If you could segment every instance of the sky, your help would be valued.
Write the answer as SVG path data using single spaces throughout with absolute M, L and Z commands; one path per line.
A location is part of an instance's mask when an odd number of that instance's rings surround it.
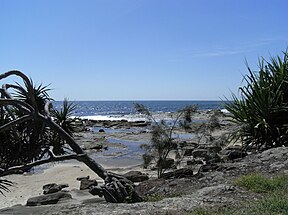
M 241 83 L 243 75 L 247 74 L 246 60 L 253 71 L 257 70 L 258 59 L 262 57 L 268 59 L 272 56 L 279 55 L 288 48 L 288 30 L 287 26 L 288 14 L 288 0 L 80 0 L 0 0 L 0 73 L 15 69 L 20 70 L 32 79 L 35 84 L 50 85 L 51 90 L 50 95 L 56 100 L 67 98 L 72 101 L 81 100 L 219 100 L 230 96 L 232 92 L 236 93 Z M 0 81 L 2 83 L 20 81 L 15 77 Z

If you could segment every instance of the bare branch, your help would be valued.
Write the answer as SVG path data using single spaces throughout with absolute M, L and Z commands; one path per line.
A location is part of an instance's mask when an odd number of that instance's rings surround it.
M 87 156 L 84 154 L 74 154 L 58 156 L 53 155 L 52 157 L 50 153 L 50 157 L 47 159 L 40 160 L 32 162 L 28 164 L 19 166 L 15 166 L 7 169 L 8 170 L 0 169 L 0 175 L 1 177 L 4 176 L 11 174 L 16 173 L 20 171 L 26 171 L 32 168 L 33 167 L 41 165 L 52 162 L 62 161 L 74 159 L 80 161 L 82 161 L 82 157 Z

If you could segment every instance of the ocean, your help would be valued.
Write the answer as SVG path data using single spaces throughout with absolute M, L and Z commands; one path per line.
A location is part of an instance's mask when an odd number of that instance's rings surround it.
M 102 120 L 109 119 L 135 119 L 139 116 L 136 111 L 134 107 L 135 103 L 143 104 L 145 106 L 153 113 L 165 113 L 174 112 L 189 105 L 197 105 L 199 110 L 223 109 L 224 101 L 74 101 L 73 103 L 77 105 L 77 108 L 74 114 L 76 116 L 85 118 Z M 61 108 L 62 102 L 56 100 L 53 104 L 56 109 Z

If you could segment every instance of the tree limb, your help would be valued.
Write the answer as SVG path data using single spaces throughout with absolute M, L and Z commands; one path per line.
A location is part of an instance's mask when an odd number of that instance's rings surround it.
M 53 162 L 68 160 L 74 159 L 80 161 L 82 161 L 82 157 L 86 155 L 84 154 L 74 154 L 58 156 L 54 155 L 54 153 L 49 153 L 50 157 L 47 159 L 40 160 L 32 162 L 28 164 L 19 166 L 15 166 L 7 169 L 8 170 L 0 169 L 0 177 L 15 173 L 19 172 L 20 171 L 26 171 L 32 168 L 33 167 L 48 163 Z

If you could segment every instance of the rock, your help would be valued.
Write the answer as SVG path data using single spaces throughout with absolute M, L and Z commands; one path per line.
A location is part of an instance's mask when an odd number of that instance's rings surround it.
M 98 184 L 96 180 L 95 179 L 91 180 L 92 179 L 85 179 L 85 178 L 81 180 L 80 186 L 80 190 L 83 190 L 88 189 L 92 186 L 97 186 Z
M 97 196 L 101 197 L 105 194 L 103 194 L 103 189 L 99 187 L 95 186 L 90 186 L 89 191 L 90 194 L 95 195 L 99 195 Z
M 166 179 L 175 178 L 182 178 L 186 177 L 193 176 L 193 174 L 194 174 L 192 169 L 188 168 L 181 168 L 183 169 L 178 169 L 172 172 L 163 173 L 161 177 L 162 178 Z
M 197 143 L 188 141 L 184 140 L 185 141 L 181 141 L 179 144 L 181 148 L 189 147 L 190 148 L 196 148 L 200 145 Z
M 100 134 L 101 133 L 105 133 L 105 130 L 103 129 L 99 129 Z
M 69 185 L 67 184 L 59 184 L 59 185 L 55 183 L 49 183 L 51 184 L 47 184 L 43 186 L 43 193 L 44 195 L 52 193 L 55 193 L 60 191 L 64 188 L 69 187 Z
M 184 156 L 192 156 L 192 154 L 195 149 L 195 147 L 185 146 L 187 147 L 183 147 L 184 152 Z
M 133 182 L 141 182 L 149 179 L 148 175 L 141 173 L 143 172 L 137 171 L 130 171 L 126 173 L 123 176 L 127 178 L 129 180 Z
M 247 156 L 247 153 L 242 151 L 241 149 L 235 149 L 237 148 L 233 149 L 233 148 L 231 149 L 227 148 L 229 149 L 225 149 L 221 151 L 221 154 L 223 154 L 230 160 L 234 160 L 239 158 L 243 158 L 243 157 Z
M 195 158 L 203 158 L 207 157 L 208 154 L 208 150 L 206 149 L 196 149 L 192 152 L 192 156 Z
M 193 159 L 191 160 L 187 160 L 187 165 L 192 165 L 203 164 L 203 161 L 201 160 L 197 160 Z
M 35 206 L 42 205 L 55 204 L 59 202 L 61 200 L 72 199 L 72 196 L 69 194 L 65 192 L 59 192 L 55 193 L 52 193 L 50 194 L 33 197 L 28 199 L 27 202 L 26 206 Z
M 96 144 L 90 147 L 90 149 L 92 149 L 99 150 L 103 148 L 103 145 L 100 143 L 96 143 Z
M 76 180 L 80 181 L 85 179 L 89 179 L 90 177 L 91 176 L 88 176 L 84 177 L 77 177 Z
M 218 165 L 214 163 L 215 164 L 206 164 L 201 167 L 201 171 L 203 172 L 207 172 L 216 170 L 220 167 Z
M 214 145 L 210 146 L 209 145 L 208 149 L 210 153 L 217 153 L 221 151 L 222 149 L 222 147 L 218 146 L 212 146 Z
M 155 189 L 156 190 L 160 188 L 165 184 L 166 180 L 162 178 L 158 179 L 152 179 L 142 182 L 135 187 L 135 191 L 143 198 L 145 198 L 147 195 L 155 193 Z

